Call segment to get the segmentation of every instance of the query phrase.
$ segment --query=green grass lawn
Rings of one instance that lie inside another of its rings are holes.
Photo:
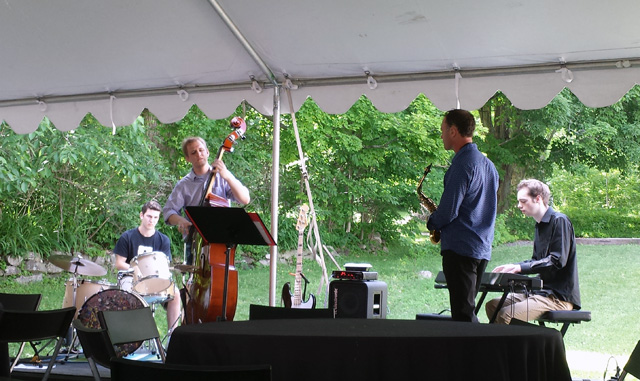
[[[592,352],[623,358],[629,355],[640,338],[640,325],[639,312],[640,288],[636,284],[640,276],[640,261],[636,258],[640,245],[578,245],[579,272],[583,309],[592,311],[592,321],[570,327],[565,338],[566,351]],[[447,291],[433,288],[435,275],[442,268],[437,248],[427,247],[424,254],[406,253],[399,250],[381,251],[376,254],[341,256],[336,258],[338,263],[357,262],[370,263],[379,275],[379,279],[387,283],[388,287],[387,319],[415,319],[416,313],[438,312],[448,307]],[[251,269],[238,267],[240,282],[235,320],[248,320],[249,304],[268,304],[269,268],[261,266]],[[19,285],[11,280],[0,281],[0,291],[5,292],[28,293],[42,293],[44,298],[39,309],[53,309],[62,307],[65,275],[58,277],[49,277],[42,282],[25,285]],[[505,246],[494,248],[493,257],[488,266],[488,270],[500,264],[514,262],[531,256],[532,246]],[[322,269],[315,261],[304,260],[304,273],[310,281],[309,291],[318,296],[318,305],[323,306],[326,302],[325,292],[318,292]],[[277,272],[277,291],[279,296],[283,283],[294,280],[289,273],[295,271],[295,264],[278,263]],[[166,315],[161,306],[156,311],[156,320],[161,331],[166,333]],[[595,374],[578,374],[572,369],[574,377],[602,377],[606,364],[602,364],[602,369]],[[325,258],[329,273],[334,269],[330,258]],[[480,320],[487,323],[488,318],[481,313]],[[115,273],[106,279],[115,283]]]

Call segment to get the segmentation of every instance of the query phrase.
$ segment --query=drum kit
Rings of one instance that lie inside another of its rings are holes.
[[[162,252],[149,252],[137,256],[131,260],[131,269],[124,271],[119,271],[117,275],[117,284],[110,283],[105,279],[97,281],[78,277],[104,276],[108,271],[102,266],[79,255],[72,256],[60,255],[51,256],[49,260],[52,264],[72,274],[71,278],[65,282],[65,293],[63,301],[63,308],[73,306],[77,308],[76,317],[88,328],[100,328],[98,317],[98,311],[123,310],[150,307],[155,314],[155,306],[171,301],[175,296],[175,287],[171,270],[178,271],[182,273],[193,271],[192,266],[180,265],[170,268],[169,258]],[[130,354],[139,348],[142,343],[134,343],[121,346],[117,352],[119,356]],[[70,343],[75,343],[75,336]]]

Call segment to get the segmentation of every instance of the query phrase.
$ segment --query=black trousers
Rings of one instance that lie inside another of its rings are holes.
[[[450,250],[446,250],[441,253],[442,255],[443,272],[447,281],[447,287],[449,292],[450,304],[452,319],[456,321],[474,322],[478,322],[478,318],[475,314],[475,300],[479,290],[482,277],[487,265],[488,261],[486,260],[472,258],[460,255]]]

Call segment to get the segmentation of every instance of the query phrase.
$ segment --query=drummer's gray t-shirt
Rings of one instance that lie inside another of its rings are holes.
[[[158,251],[165,253],[171,262],[170,242],[169,238],[161,232],[157,231],[150,237],[146,237],[139,233],[138,227],[124,232],[118,240],[113,251],[117,255],[127,258],[126,262],[128,263],[138,255],[151,252]]]

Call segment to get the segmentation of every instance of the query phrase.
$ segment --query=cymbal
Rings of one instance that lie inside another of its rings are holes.
[[[177,264],[173,266],[173,270],[174,269],[183,273],[190,272],[190,273],[195,272],[196,268],[196,266],[189,265],[183,264]]]
[[[107,270],[100,265],[87,259],[85,259],[79,256],[55,255],[48,258],[49,262],[58,267],[66,271],[81,275],[92,276],[102,276],[107,274]]]

